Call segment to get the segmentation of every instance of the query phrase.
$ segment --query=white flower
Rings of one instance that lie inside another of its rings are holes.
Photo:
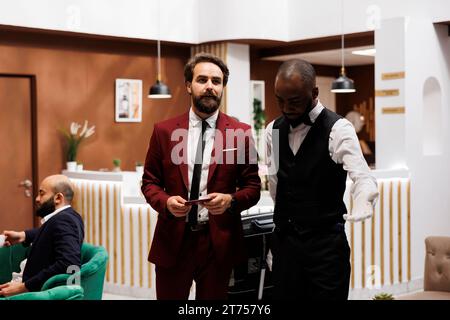
[[[93,133],[94,135],[95,129],[95,125],[91,127],[86,131],[84,138],[85,137],[86,138],[92,135]]]
[[[72,122],[70,128],[70,132],[72,135],[76,135],[78,131],[81,126],[82,125],[77,124],[79,123]]]
[[[70,126],[70,131],[62,130],[62,131],[65,136],[67,140],[67,146],[66,155],[67,161],[75,161],[77,155],[78,147],[82,140],[89,137],[94,134],[95,130],[95,126],[88,127],[88,122],[89,121],[85,120],[83,128],[79,135],[78,132],[81,127],[81,125],[73,121]]]
[[[88,121],[86,120],[85,120],[83,128],[80,134],[80,137],[83,137],[86,132],[87,128]]]

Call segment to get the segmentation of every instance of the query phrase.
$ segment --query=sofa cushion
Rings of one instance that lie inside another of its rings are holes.
[[[401,296],[396,296],[395,299],[398,300],[450,300],[450,292],[434,291],[421,291],[423,292],[419,292],[405,295]]]
[[[432,236],[425,239],[426,252],[424,276],[424,291],[441,291],[450,292],[450,237],[446,237]]]

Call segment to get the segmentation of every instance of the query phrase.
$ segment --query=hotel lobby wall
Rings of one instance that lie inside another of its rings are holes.
[[[450,232],[450,147],[450,115],[449,111],[450,101],[450,39],[447,26],[443,25],[433,25],[429,19],[411,19],[405,21],[405,107],[406,111],[405,126],[405,140],[407,164],[411,171],[412,187],[412,207],[414,219],[412,221],[413,247],[417,248],[412,257],[416,262],[418,275],[423,274],[423,264],[425,253],[424,238],[431,235],[449,236]],[[440,87],[440,97],[433,105],[429,105],[426,98],[427,94],[426,89],[428,80],[434,78]],[[425,145],[428,141],[427,137],[433,129],[439,130],[436,139],[440,145],[433,154],[428,153]],[[434,121],[432,128],[428,127],[429,116]]]
[[[427,236],[436,235],[448,236],[450,232],[450,188],[449,147],[450,143],[448,106],[450,106],[449,90],[450,86],[449,74],[450,70],[450,39],[446,25],[433,25],[430,19],[406,18],[397,18],[382,21],[382,28],[376,31],[375,37],[377,50],[375,76],[376,90],[399,90],[398,95],[378,96],[376,100],[377,169],[392,169],[404,166],[410,171],[411,183],[411,245],[413,249],[411,255],[412,279],[417,279],[423,276],[425,251],[424,241]],[[430,78],[439,88],[433,94],[437,94],[432,105],[428,105],[427,88]],[[425,144],[430,140],[428,136],[432,130],[438,130],[433,135],[438,142],[432,154],[427,153]],[[383,80],[382,75],[404,72],[404,77],[399,79]],[[382,33],[384,36],[380,42],[377,33]]]
[[[72,120],[81,123],[88,119],[90,124],[97,126],[95,134],[80,144],[77,160],[82,161],[85,169],[96,170],[103,168],[112,168],[112,158],[121,158],[123,169],[134,170],[135,161],[144,161],[154,123],[169,118],[187,110],[189,99],[184,87],[183,67],[189,56],[189,47],[162,45],[162,77],[172,90],[172,98],[167,100],[153,100],[147,98],[148,89],[154,83],[156,75],[156,44],[141,44],[122,41],[68,37],[59,35],[34,34],[2,30],[1,34],[0,47],[0,73],[31,74],[36,75],[37,87],[37,120],[39,180],[50,174],[61,172],[65,165],[62,136],[58,128],[68,128]],[[114,110],[115,100],[115,78],[143,79],[143,106],[142,123],[116,123]]]

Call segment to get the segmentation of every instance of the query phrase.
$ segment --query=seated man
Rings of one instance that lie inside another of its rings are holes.
[[[41,184],[36,199],[37,208],[36,215],[42,218],[40,227],[33,229],[19,232],[13,231],[4,231],[6,246],[21,243],[26,246],[32,244],[23,273],[22,282],[13,281],[0,285],[0,295],[9,296],[29,291],[39,291],[46,280],[57,274],[66,273],[69,266],[81,266],[81,248],[84,237],[84,226],[81,216],[70,206],[74,193],[70,179],[63,175],[53,175],[44,179]]]

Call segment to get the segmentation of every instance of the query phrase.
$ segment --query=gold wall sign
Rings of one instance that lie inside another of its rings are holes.
[[[386,107],[382,108],[382,114],[404,114],[405,112],[405,107],[401,106],[402,107]]]
[[[399,94],[399,90],[397,89],[390,89],[386,90],[376,90],[375,92],[375,96],[379,97],[394,96],[398,96]]]
[[[405,72],[394,72],[392,73],[382,73],[382,80],[388,80],[401,79],[405,78]]]

